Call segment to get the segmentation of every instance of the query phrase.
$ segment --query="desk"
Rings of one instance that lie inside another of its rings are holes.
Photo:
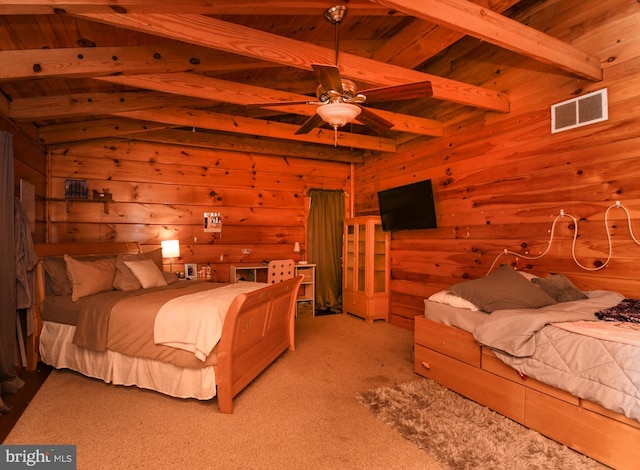
[[[298,264],[296,263],[294,267],[294,276],[304,275],[297,299],[297,312],[300,313],[304,306],[310,304],[312,314],[315,315],[315,264]],[[234,264],[230,265],[230,283],[234,283],[238,281],[263,282],[267,282],[268,269],[268,265],[261,263],[252,264],[248,263],[242,264]]]

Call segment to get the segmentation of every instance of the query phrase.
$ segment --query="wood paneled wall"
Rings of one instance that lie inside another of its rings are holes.
[[[306,212],[308,208],[307,191],[312,188],[350,191],[351,165],[294,158],[260,155],[138,142],[111,143],[105,144],[77,145],[51,152],[49,166],[49,241],[139,241],[145,251],[158,248],[163,239],[179,239],[181,247],[181,258],[173,262],[173,271],[182,270],[184,263],[211,264],[214,278],[224,282],[229,279],[229,264],[283,258],[300,259],[300,255],[293,252],[294,242],[300,242],[304,250]],[[114,197],[109,204],[64,201],[65,179],[86,179],[90,190],[107,191]],[[222,213],[222,234],[203,232],[203,215],[205,211]]]
[[[34,242],[39,243],[44,242],[46,238],[46,213],[45,208],[46,186],[46,152],[41,146],[37,145],[36,130],[29,125],[19,127],[14,123],[9,121],[0,113],[0,130],[10,133],[13,137],[14,163],[14,174],[15,196],[19,197],[20,180],[22,179],[34,185],[36,194],[35,209],[35,231],[32,235]]]
[[[553,223],[557,220],[552,244],[544,258],[529,260],[522,256],[501,255],[497,261],[540,275],[564,272],[581,289],[610,288],[632,297],[640,296],[640,246],[632,240],[625,210],[614,206],[617,200],[630,212],[632,233],[640,240],[640,28],[640,6],[635,0],[563,2],[551,0],[532,9],[519,11],[518,19],[602,58],[604,77],[601,82],[582,81],[559,71],[486,44],[468,39],[453,46],[445,55],[429,66],[427,71],[503,91],[511,98],[510,114],[483,112],[433,102],[433,118],[447,122],[444,138],[423,138],[405,144],[397,154],[380,154],[355,168],[355,215],[377,214],[377,191],[428,178],[433,179],[439,229],[392,233],[391,247],[391,322],[410,328],[414,317],[423,313],[425,297],[454,283],[486,275],[504,249],[534,258],[547,251]],[[609,121],[555,134],[550,133],[550,105],[602,88],[608,88]],[[572,250],[575,222],[567,216],[559,217],[562,210],[578,221],[578,237]],[[605,269],[597,269],[610,257],[607,232],[611,235],[612,257]]]

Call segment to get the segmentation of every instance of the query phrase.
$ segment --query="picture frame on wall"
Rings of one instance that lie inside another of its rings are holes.
[[[84,180],[66,179],[65,182],[65,199],[88,199],[88,180]]]
[[[185,279],[197,279],[198,270],[197,269],[197,264],[191,263],[187,263],[183,266],[185,266]]]

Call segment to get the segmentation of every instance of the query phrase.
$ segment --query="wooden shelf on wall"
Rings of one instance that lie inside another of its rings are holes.
[[[66,211],[70,214],[73,203],[99,203],[104,205],[103,210],[105,214],[109,214],[109,203],[111,200],[94,199],[72,198],[66,198],[62,199],[49,199],[49,201],[66,201]]]

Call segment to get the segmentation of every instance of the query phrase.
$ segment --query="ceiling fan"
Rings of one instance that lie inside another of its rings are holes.
[[[371,127],[378,132],[384,132],[394,127],[393,123],[362,106],[367,103],[408,99],[424,98],[432,94],[431,82],[428,81],[376,88],[358,92],[356,85],[353,81],[341,77],[338,66],[339,42],[339,25],[347,14],[347,6],[334,6],[324,11],[324,18],[335,26],[335,57],[336,65],[312,64],[312,68],[319,83],[316,92],[317,101],[291,101],[259,104],[260,107],[267,107],[300,104],[318,105],[315,114],[302,124],[295,134],[307,134],[316,127],[326,123],[334,129],[337,138],[337,129],[352,121],[357,117],[359,122]]]

